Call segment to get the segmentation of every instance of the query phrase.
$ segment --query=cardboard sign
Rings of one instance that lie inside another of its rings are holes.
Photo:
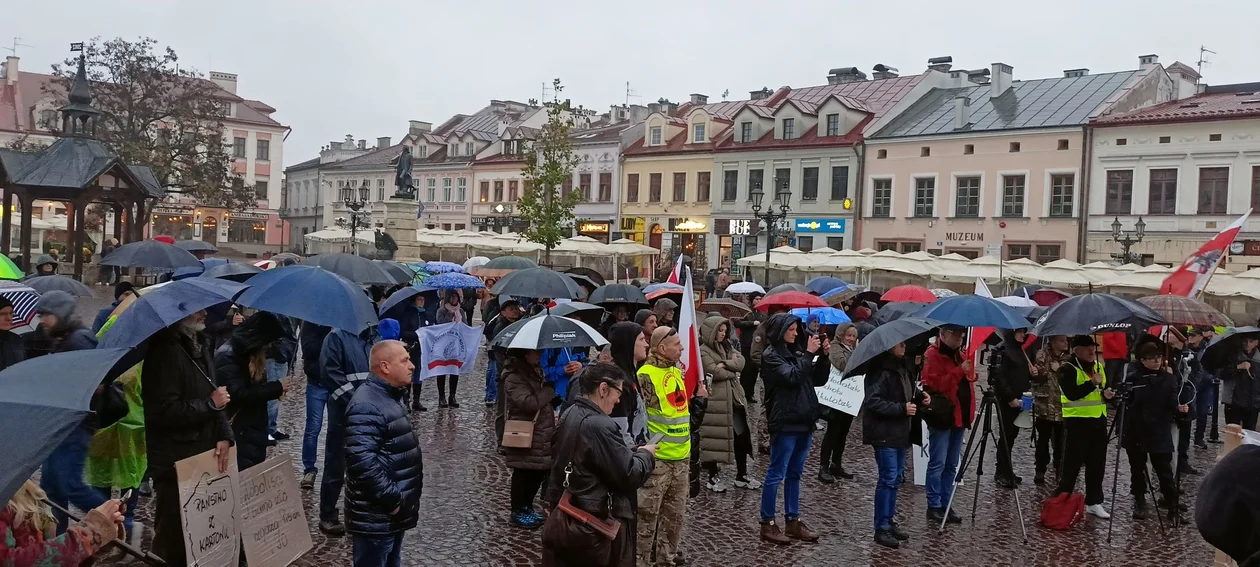
[[[914,485],[923,486],[926,484],[926,471],[928,463],[930,457],[929,440],[926,434],[923,436],[921,445],[912,445],[911,450]],[[948,479],[951,484],[954,479]],[[946,482],[944,478],[941,482]]]
[[[822,404],[850,415],[857,416],[864,399],[864,376],[852,376],[841,379],[842,372],[832,367],[828,381],[824,386],[815,388],[818,400]]]
[[[220,473],[213,449],[175,463],[186,552],[186,563],[191,567],[234,567],[239,563],[240,543],[238,536],[238,495],[236,447],[229,449],[227,473]]]
[[[271,458],[242,472],[239,479],[240,491],[240,520],[242,543],[248,563],[251,567],[282,567],[290,564],[312,548],[313,544],[291,458],[285,454]]]

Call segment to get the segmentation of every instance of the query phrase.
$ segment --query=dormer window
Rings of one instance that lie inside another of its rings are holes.
[[[659,126],[655,126],[650,129],[650,145],[655,146],[661,145],[662,141],[662,128]]]
[[[743,143],[748,143],[752,142],[752,122],[742,122],[740,125],[740,141]]]
[[[795,138],[795,125],[794,118],[784,118],[782,121],[782,139],[786,140]]]
[[[476,153],[475,146],[473,142],[467,142],[465,145],[465,155],[471,156]]]
[[[428,150],[427,149],[427,145],[418,146],[418,155],[421,159],[427,157]]]
[[[839,114],[828,114],[826,117],[826,136],[839,136]]]
[[[459,143],[451,143],[450,146],[449,152],[451,156],[459,156]]]
[[[695,124],[693,127],[693,143],[702,143],[706,141],[705,132],[705,124]]]

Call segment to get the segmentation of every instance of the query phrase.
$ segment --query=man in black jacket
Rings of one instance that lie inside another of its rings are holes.
[[[1027,329],[1017,329],[1012,331],[1001,330],[1001,340],[991,362],[989,381],[995,396],[999,417],[999,425],[1002,429],[1001,445],[998,449],[995,482],[1001,487],[1013,490],[1023,479],[1013,472],[1011,450],[1020,429],[1015,426],[1015,420],[1021,412],[1023,394],[1031,390],[1031,375],[1038,370],[1024,350],[1027,339]]]
[[[360,388],[356,389],[346,409],[345,459],[346,463],[346,528],[353,538],[353,566],[358,567],[392,567],[400,565],[400,552],[405,531],[416,527],[423,482],[423,465],[420,445],[404,405],[414,368],[404,343],[391,340],[376,343],[370,353],[371,374]]]
[[[1141,520],[1148,516],[1146,463],[1149,458],[1158,478],[1165,505],[1176,514],[1177,490],[1172,469],[1173,443],[1171,428],[1178,415],[1186,413],[1189,408],[1178,403],[1177,392],[1179,384],[1164,368],[1163,348],[1157,340],[1143,343],[1137,349],[1136,356],[1140,364],[1134,368],[1126,380],[1132,384],[1130,400],[1125,408],[1123,445],[1128,455],[1131,472],[1131,494],[1134,498],[1133,517]]]

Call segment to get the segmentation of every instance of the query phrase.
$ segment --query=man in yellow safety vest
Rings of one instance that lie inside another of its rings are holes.
[[[1071,343],[1073,356],[1060,367],[1057,376],[1062,392],[1061,397],[1065,446],[1057,493],[1072,493],[1081,467],[1085,468],[1085,496],[1086,512],[1103,519],[1111,517],[1103,506],[1103,481],[1108,440],[1106,400],[1111,400],[1116,394],[1109,386],[1102,362],[1097,359],[1097,344],[1090,335],[1075,336]]]

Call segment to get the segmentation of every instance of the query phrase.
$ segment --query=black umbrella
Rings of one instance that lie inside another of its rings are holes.
[[[606,284],[604,277],[596,270],[586,267],[574,267],[565,271],[564,273],[584,276],[594,283],[596,287],[602,286]]]
[[[170,244],[154,240],[147,240],[125,244],[119,247],[107,255],[99,264],[106,265],[124,267],[163,268],[174,269],[184,267],[201,267],[202,265],[192,253]]]
[[[1260,328],[1252,326],[1230,328],[1219,334],[1214,336],[1204,349],[1200,356],[1204,366],[1211,371],[1217,371],[1228,359],[1229,350],[1221,347],[1221,345],[1240,347],[1239,341],[1244,337],[1256,338],[1260,337]]]
[[[253,265],[237,262],[227,262],[207,269],[198,276],[205,278],[218,278],[241,282],[245,281],[254,275],[263,272],[261,268]]]
[[[500,277],[505,276],[517,270],[522,270],[540,267],[536,262],[527,258],[516,256],[503,256],[492,259],[486,264],[471,269],[471,273],[480,277]]]
[[[893,302],[885,305],[877,310],[871,319],[872,324],[877,325],[882,325],[900,319],[918,311],[928,304],[917,302]]]
[[[861,340],[857,348],[851,355],[846,366],[844,373],[845,377],[865,374],[869,363],[881,354],[888,351],[897,344],[910,341],[932,332],[944,323],[937,321],[922,319],[914,317],[904,317],[880,326]]]
[[[807,293],[813,293],[805,285],[797,283],[784,283],[772,288],[767,292],[767,296],[776,295],[774,294],[790,291],[797,291]]]
[[[112,370],[130,349],[117,348],[72,351],[47,355],[27,360],[9,367],[0,373],[0,416],[0,446],[5,448],[5,466],[0,467],[0,501],[8,502],[19,488],[73,429],[77,427],[90,412],[90,401],[96,388],[104,382]]]
[[[565,272],[567,276],[572,279],[582,288],[584,288],[584,293],[581,295],[588,297],[589,293],[600,287],[602,284],[587,276],[579,274]]]
[[[573,299],[581,296],[582,291],[574,280],[566,275],[551,270],[547,268],[537,267],[514,271],[500,279],[491,290],[492,295],[508,295],[514,297],[545,298],[556,298]]]
[[[416,273],[409,268],[397,262],[386,260],[375,260],[374,262],[389,275],[395,279],[392,283],[406,283],[410,282],[416,277]]]
[[[1091,334],[1099,332],[1126,332],[1136,327],[1143,328],[1167,323],[1160,315],[1148,307],[1138,302],[1110,294],[1094,293],[1071,297],[1057,303],[1037,320],[1032,333],[1038,336]]]
[[[588,302],[602,305],[612,303],[616,303],[648,305],[648,301],[641,290],[633,285],[625,284],[609,284],[598,288],[589,295]]]
[[[508,326],[495,337],[490,345],[511,349],[540,350],[554,348],[577,348],[606,345],[608,341],[601,336],[597,330],[582,322],[564,317],[544,313],[521,320]]]
[[[351,253],[334,253],[313,256],[301,262],[300,265],[319,267],[339,275],[352,282],[362,284],[381,284],[385,285],[397,283],[396,277],[389,274],[378,264],[366,258]]]
[[[218,251],[217,247],[211,243],[200,240],[177,240],[174,245],[184,250],[191,252],[197,252],[201,251],[214,253]]]
[[[62,291],[78,297],[94,297],[94,293],[89,287],[77,280],[63,275],[33,275],[21,281],[41,295],[53,291]]]

